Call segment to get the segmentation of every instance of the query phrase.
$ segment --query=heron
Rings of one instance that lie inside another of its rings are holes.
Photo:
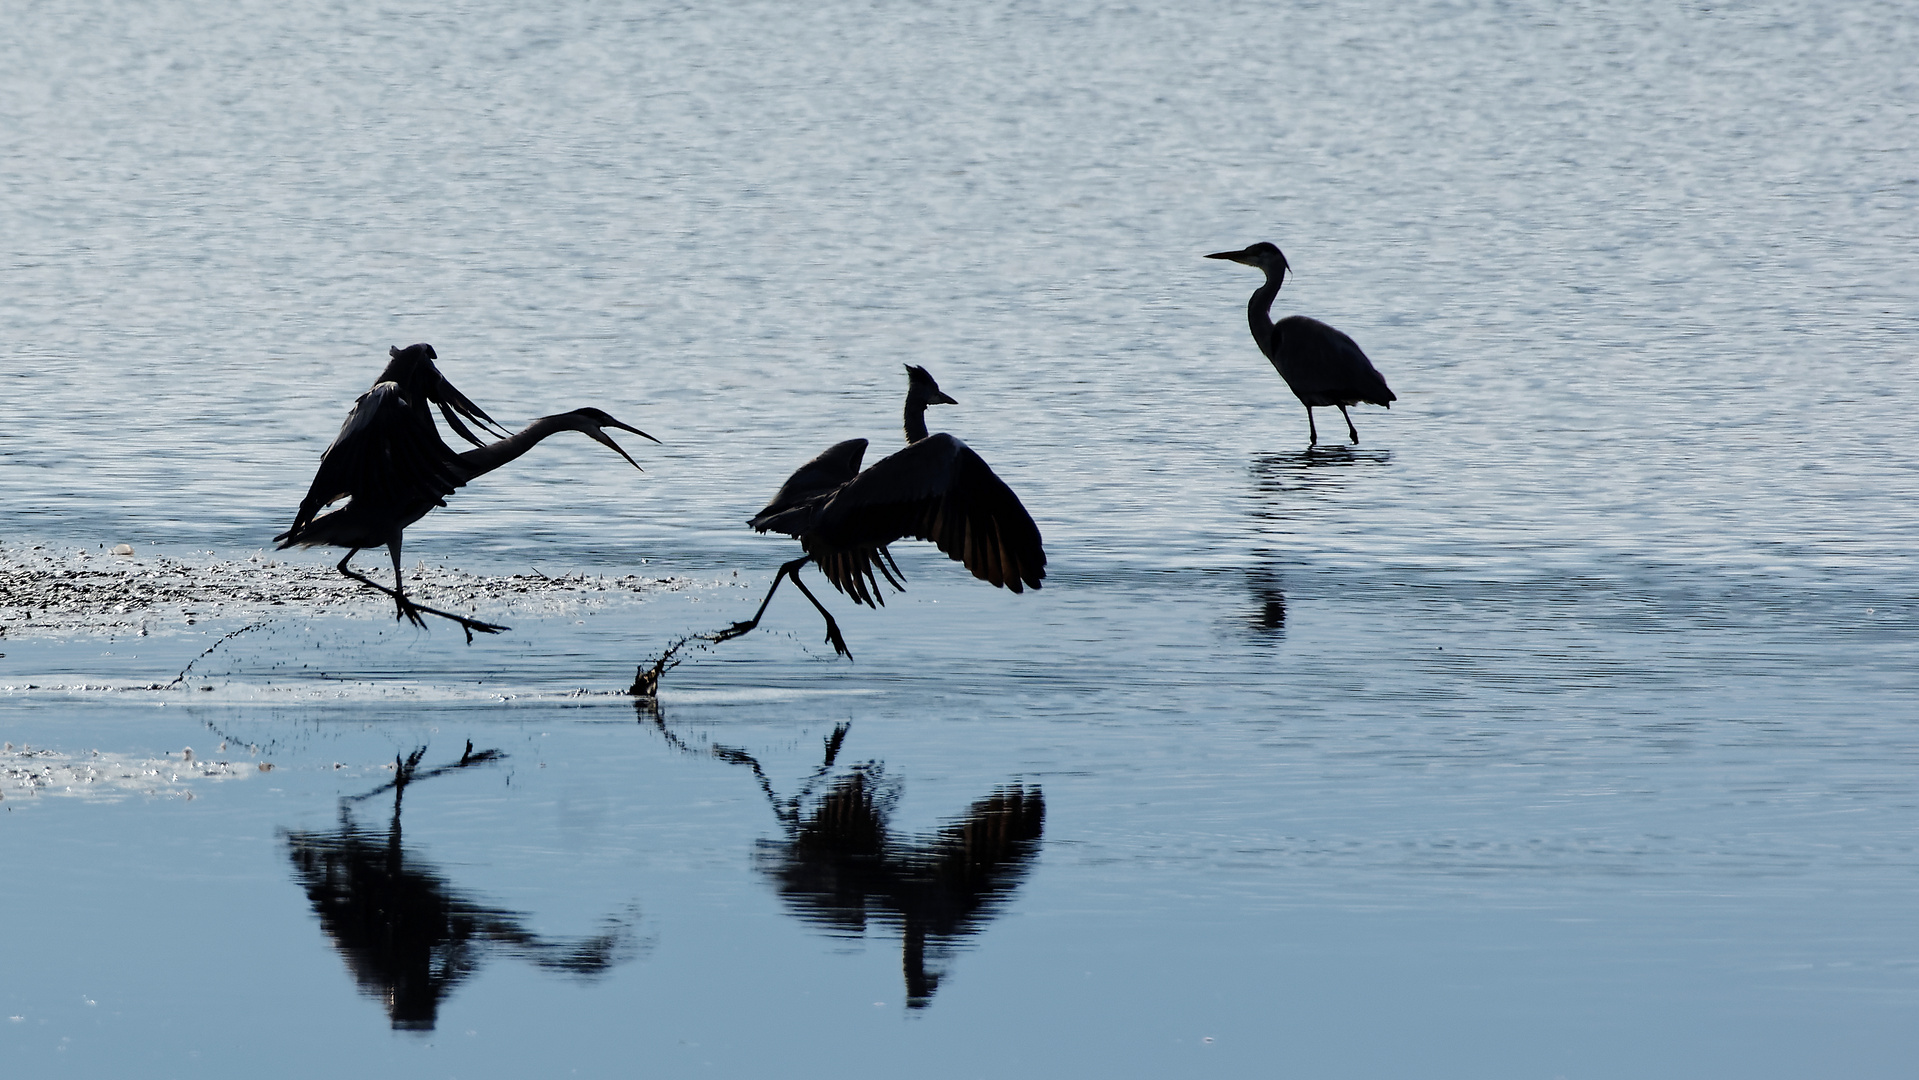
[[[907,447],[860,471],[867,439],[841,441],[798,469],[749,523],[758,532],[780,532],[798,539],[807,554],[780,566],[756,615],[714,636],[722,642],[755,629],[783,579],[789,578],[826,620],[827,639],[840,655],[852,656],[832,615],[800,579],[799,571],[812,561],[834,587],[857,602],[878,609],[884,602],[880,579],[902,592],[904,576],[888,551],[888,544],[907,538],[929,540],[981,580],[1016,593],[1041,587],[1046,559],[1039,530],[1017,496],[972,449],[950,434],[929,434],[924,415],[930,405],[959,403],[943,392],[926,368],[905,364],[909,381],[903,414]]]
[[[394,379],[380,381],[358,399],[337,436],[323,454],[319,469],[290,529],[274,538],[279,548],[333,546],[349,549],[336,567],[341,574],[393,597],[397,616],[424,628],[423,613],[459,622],[471,640],[473,632],[496,633],[507,628],[416,604],[405,596],[401,566],[403,530],[439,505],[457,488],[520,457],[550,435],[576,430],[613,449],[637,469],[641,467],[602,429],[610,427],[658,440],[594,407],[536,418],[524,430],[456,454],[441,440],[425,404],[439,391],[443,409],[460,411],[476,421],[485,415],[457,392],[431,368],[430,358],[425,367],[396,372],[392,363],[386,372],[415,380],[413,389]],[[383,545],[388,549],[395,572],[391,590],[350,568],[350,559],[362,549]],[[342,498],[346,504],[321,513]]]
[[[1270,242],[1258,242],[1242,250],[1209,254],[1206,258],[1223,259],[1258,268],[1266,274],[1266,283],[1253,293],[1248,304],[1248,318],[1253,339],[1309,413],[1309,447],[1318,445],[1313,407],[1336,406],[1346,420],[1351,440],[1356,445],[1360,440],[1347,409],[1362,402],[1388,407],[1397,397],[1357,344],[1343,332],[1310,317],[1295,315],[1273,322],[1269,311],[1290,266],[1280,249]]]

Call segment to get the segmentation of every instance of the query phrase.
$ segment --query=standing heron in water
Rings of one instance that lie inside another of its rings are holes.
[[[1282,252],[1270,242],[1258,242],[1242,250],[1210,254],[1205,257],[1228,260],[1263,270],[1267,282],[1252,294],[1248,307],[1248,319],[1254,340],[1307,409],[1309,419],[1309,446],[1318,445],[1312,410],[1317,406],[1337,406],[1346,420],[1353,444],[1360,441],[1346,408],[1364,402],[1388,407],[1397,397],[1355,342],[1343,332],[1309,317],[1295,315],[1273,322],[1269,311],[1290,266]]]
[[[439,505],[457,488],[518,458],[544,439],[560,431],[578,431],[615,450],[638,469],[637,463],[601,429],[610,426],[659,441],[593,407],[537,418],[520,432],[483,445],[454,417],[455,411],[477,422],[493,422],[446,381],[432,365],[433,349],[423,344],[394,352],[383,378],[358,399],[336,438],[324,453],[318,471],[290,529],[274,538],[279,548],[333,546],[349,549],[336,568],[344,575],[393,597],[399,616],[424,627],[423,612],[461,623],[470,642],[473,632],[496,633],[507,628],[415,604],[405,596],[401,569],[402,531]],[[350,559],[362,548],[387,546],[394,566],[395,586],[390,589],[349,568]],[[478,446],[457,454],[441,440],[427,404],[437,401],[455,430]],[[325,513],[320,512],[342,498],[346,504]]]
[[[1014,492],[964,443],[948,434],[929,435],[924,416],[929,404],[957,404],[922,366],[905,365],[909,380],[904,413],[907,447],[859,471],[867,439],[840,442],[797,470],[749,524],[759,532],[781,532],[799,539],[807,555],[781,565],[756,615],[718,634],[713,640],[728,640],[756,628],[782,579],[788,577],[826,619],[827,639],[841,655],[851,655],[832,616],[800,580],[799,571],[810,560],[834,587],[857,602],[875,608],[884,604],[879,578],[903,592],[902,574],[886,546],[904,538],[929,540],[980,579],[1016,593],[1041,587],[1046,562],[1040,532]]]

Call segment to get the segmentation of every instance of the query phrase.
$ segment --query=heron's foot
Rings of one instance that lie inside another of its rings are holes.
[[[474,633],[496,634],[511,629],[502,625],[494,624],[414,603],[409,600],[402,600],[407,615],[416,626],[426,628],[422,614],[431,614],[455,622],[460,625],[466,636],[467,643],[472,643]]]
[[[736,622],[729,627],[704,636],[704,640],[714,643],[725,642],[742,636],[756,628],[758,624],[758,619],[749,621]],[[847,656],[850,660],[852,655],[836,623],[828,615],[825,641],[833,646],[837,654]]]
[[[418,628],[424,629],[426,625],[418,606],[414,604],[403,596],[396,595],[396,621],[403,618],[409,621]]]
[[[708,640],[715,643],[727,641],[742,636],[756,628],[759,620],[755,620],[736,622],[729,627],[709,635]]]
[[[423,609],[450,619],[460,624],[466,636],[466,643],[472,644],[474,632],[490,634],[495,634],[507,631],[509,627],[436,611],[432,609]]]
[[[826,620],[827,631],[825,640],[833,646],[838,654],[846,656],[851,661],[852,655],[844,640],[836,623],[831,617],[827,615]]]

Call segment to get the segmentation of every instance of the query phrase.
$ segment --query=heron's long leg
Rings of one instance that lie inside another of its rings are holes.
[[[1345,404],[1337,406],[1346,420],[1349,430],[1349,435],[1353,444],[1357,444],[1360,441]]]
[[[778,569],[767,594],[752,619],[736,623],[728,630],[720,632],[716,639],[721,641],[742,635],[756,628],[775,593],[784,577],[806,562],[808,558],[802,558],[783,565]]]
[[[393,596],[398,610],[398,617],[404,617],[419,627],[424,628],[424,620],[420,617],[417,607],[405,598],[402,571],[402,537],[396,533],[388,544],[395,579]]]
[[[337,565],[337,569],[344,575],[395,598],[400,616],[409,617],[416,625],[424,626],[423,620],[415,613],[408,610],[410,605],[399,591],[380,584],[353,570],[348,565],[351,558],[362,548],[353,548]],[[396,586],[399,582],[397,549],[394,553],[396,576]]]
[[[1314,420],[1312,406],[1306,405],[1306,411],[1308,412],[1309,424],[1309,448],[1317,444],[1316,426]]]
[[[819,600],[811,592],[798,577],[798,566],[789,574],[794,584],[813,604],[825,620],[827,627],[827,640],[834,645],[837,652],[851,659],[850,651],[845,644],[835,620]]]
[[[789,562],[780,566],[769,590],[755,614],[750,620],[738,622],[714,635],[711,640],[718,642],[729,640],[743,635],[756,628],[768,607],[783,578],[791,577],[795,585],[813,604],[822,615],[827,625],[827,640],[834,645],[837,652],[851,658],[850,650],[846,646],[834,619],[821,603],[800,580],[798,576],[799,569],[812,559],[810,555]]]
[[[395,591],[349,568],[348,561],[360,548],[353,548],[336,567],[344,575],[394,598],[401,607],[401,612],[423,627],[425,622],[419,617],[419,613],[432,614],[459,623],[465,631],[470,644],[473,632],[498,633],[510,628],[468,618],[422,605],[415,604]]]

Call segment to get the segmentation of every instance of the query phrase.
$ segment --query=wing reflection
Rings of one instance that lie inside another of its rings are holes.
[[[283,831],[293,868],[325,932],[342,955],[363,992],[383,1003],[395,1030],[429,1031],[435,1027],[439,1005],[458,985],[476,972],[489,952],[503,952],[557,972],[590,979],[636,955],[629,920],[610,916],[602,933],[583,937],[548,939],[526,929],[523,914],[483,904],[458,890],[435,866],[403,847],[401,832],[401,802],[408,783],[498,759],[498,751],[472,752],[471,743],[458,763],[422,773],[415,771],[424,748],[398,764],[394,781],[371,792],[342,800],[340,827],[330,831]],[[385,831],[360,827],[351,817],[351,804],[391,789],[395,795],[391,820]]]
[[[909,1008],[927,1007],[954,952],[989,923],[1029,873],[1040,848],[1045,812],[1041,789],[1019,783],[1003,785],[930,834],[896,835],[888,823],[898,799],[898,786],[888,782],[879,763],[862,763],[835,779],[816,801],[811,792],[831,773],[850,726],[842,723],[826,741],[823,761],[790,799],[779,798],[757,760],[743,750],[715,745],[713,756],[752,768],[783,827],[783,839],[762,841],[756,859],[759,869],[773,879],[783,901],[804,922],[834,935],[863,936],[870,925],[898,929],[902,939],[902,963]]]
[[[888,834],[889,797],[878,782],[878,767],[866,766],[837,781],[811,814],[792,828],[786,841],[762,841],[759,868],[777,881],[782,899],[806,922],[837,934],[862,935],[870,921],[900,929],[908,1007],[924,1008],[943,978],[945,962],[964,939],[981,930],[1025,877],[1038,850],[1045,812],[1040,789],[1013,785],[996,790],[930,836],[900,838]]]

